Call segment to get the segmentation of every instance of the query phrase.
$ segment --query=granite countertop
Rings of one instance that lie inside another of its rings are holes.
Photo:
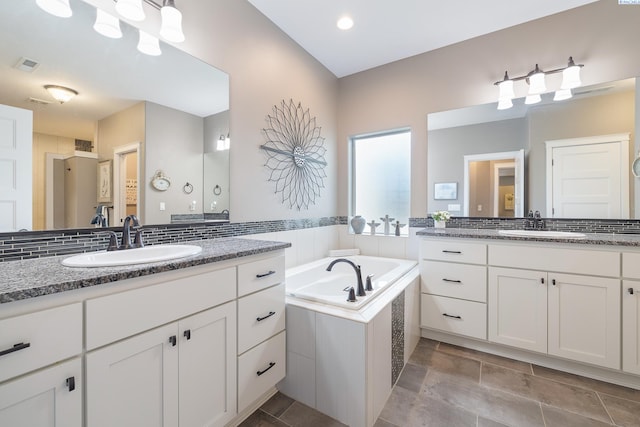
[[[77,289],[138,277],[252,255],[273,251],[290,247],[291,243],[237,238],[219,238],[208,240],[182,242],[180,243],[200,246],[204,249],[199,255],[168,261],[113,267],[85,268],[66,267],[61,264],[62,260],[72,255],[51,257],[28,260],[1,262],[0,275],[0,304]]]
[[[420,236],[439,237],[487,239],[502,240],[536,242],[548,242],[570,244],[593,245],[625,246],[640,247],[640,234],[591,233],[583,233],[587,237],[578,239],[572,238],[567,238],[528,236],[527,237],[511,236],[500,234],[498,230],[492,229],[438,228],[426,228],[415,233]]]

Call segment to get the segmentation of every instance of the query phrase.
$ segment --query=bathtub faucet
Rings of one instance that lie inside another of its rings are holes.
[[[332,261],[326,269],[326,271],[331,271],[334,265],[340,262],[344,262],[352,266],[356,273],[357,279],[357,296],[366,296],[366,293],[363,284],[361,271],[361,267],[353,262],[347,259],[343,258],[339,258]]]

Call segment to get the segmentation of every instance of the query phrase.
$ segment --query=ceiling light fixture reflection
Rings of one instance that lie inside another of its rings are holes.
[[[45,85],[44,87],[50,94],[53,98],[61,104],[69,101],[79,94],[73,89],[67,87],[56,85]]]
[[[118,0],[115,7],[117,12],[123,17],[133,21],[141,21],[145,19],[145,14],[142,5],[142,0]]]
[[[120,27],[120,23],[119,19],[112,15],[100,9],[96,9],[97,13],[96,16],[96,20],[93,27],[95,31],[107,37],[117,39],[122,37],[122,32]]]
[[[511,108],[513,104],[512,100],[515,96],[513,89],[513,83],[516,81],[524,80],[530,85],[528,93],[525,99],[525,104],[533,104],[541,101],[541,94],[547,91],[545,79],[546,75],[558,73],[562,72],[563,78],[560,88],[555,92],[553,100],[560,101],[568,99],[572,97],[571,89],[581,86],[580,69],[585,66],[582,64],[575,64],[571,56],[566,67],[554,69],[549,71],[542,71],[536,63],[534,70],[525,75],[510,79],[506,71],[503,80],[493,83],[499,87],[498,110]]]
[[[72,16],[72,10],[69,4],[69,0],[36,0],[36,4],[42,9],[51,14],[55,16],[66,18]]]
[[[139,30],[139,40],[137,48],[140,52],[152,56],[158,56],[162,54],[159,44],[159,39],[142,30]]]
[[[352,28],[354,24],[354,22],[352,18],[348,16],[342,16],[337,22],[337,27],[342,30],[348,30]]]

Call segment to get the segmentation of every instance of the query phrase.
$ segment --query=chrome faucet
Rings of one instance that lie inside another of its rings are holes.
[[[529,210],[528,214],[524,221],[524,229],[529,230],[533,229],[540,230],[544,229],[544,221],[541,217],[540,211],[536,210],[535,213],[531,210]]]
[[[357,279],[357,296],[366,296],[366,294],[363,283],[361,271],[361,267],[353,262],[347,259],[343,258],[339,258],[332,261],[326,269],[326,271],[331,271],[333,267],[336,263],[343,262],[348,264],[352,266],[352,267],[356,273]]]
[[[140,226],[138,218],[134,215],[129,215],[124,219],[121,243],[120,247],[117,249],[126,249],[143,247],[142,237],[141,235]],[[131,241],[130,230],[132,227],[135,231],[135,235],[133,245]]]

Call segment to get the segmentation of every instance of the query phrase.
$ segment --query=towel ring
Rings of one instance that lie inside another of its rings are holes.
[[[221,195],[221,187],[218,185],[216,185],[213,189],[214,196],[215,195]]]
[[[188,182],[183,186],[183,192],[186,194],[191,194],[193,190],[193,185]]]

